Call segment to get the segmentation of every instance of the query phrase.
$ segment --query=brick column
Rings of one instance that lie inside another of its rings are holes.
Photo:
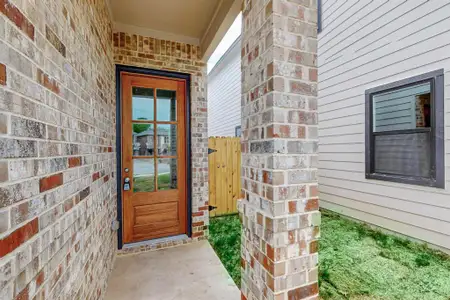
[[[242,57],[242,169],[243,199],[238,203],[243,225],[242,252],[242,299],[292,300],[297,299],[318,299],[318,245],[320,218],[318,207],[317,168],[318,137],[317,94],[317,0],[245,0],[243,12]]]

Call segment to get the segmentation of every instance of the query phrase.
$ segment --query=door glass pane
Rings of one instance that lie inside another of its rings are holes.
[[[427,128],[431,127],[431,115],[430,111],[431,103],[431,86],[430,82],[426,82],[378,94],[373,96],[373,132],[381,132],[401,130],[408,130],[420,128]]]
[[[157,90],[157,121],[176,121],[176,92],[174,91],[161,90]]]
[[[154,177],[155,172],[154,159],[133,159],[133,192],[153,192],[155,189],[155,175]]]
[[[154,125],[152,124],[132,123],[133,133],[133,156],[154,156]]]
[[[133,87],[132,96],[132,120],[145,120],[154,121],[154,90],[150,88]]]
[[[177,158],[165,158],[163,159],[158,159],[158,190],[164,190],[177,189]]]
[[[177,148],[177,126],[172,124],[157,124],[157,140],[158,156],[172,156],[176,155],[177,151],[176,146]]]

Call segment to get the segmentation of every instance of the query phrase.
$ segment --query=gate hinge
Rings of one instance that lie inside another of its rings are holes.
[[[209,206],[209,211],[213,211],[213,210],[217,209],[217,207],[210,205]]]
[[[218,151],[216,149],[208,148],[208,154],[210,154]]]

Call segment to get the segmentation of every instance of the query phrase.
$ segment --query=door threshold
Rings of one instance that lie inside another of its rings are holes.
[[[124,244],[122,248],[123,250],[140,247],[143,246],[150,246],[165,243],[172,242],[181,241],[189,239],[189,238],[186,234],[182,234],[180,235],[172,236],[155,239],[138,242],[132,243]]]

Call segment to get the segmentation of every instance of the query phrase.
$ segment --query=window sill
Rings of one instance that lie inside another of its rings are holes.
[[[365,178],[371,180],[378,180],[391,182],[407,184],[412,185],[430,187],[442,189],[445,189],[445,183],[443,184],[438,184],[435,179],[422,178],[403,176],[393,175],[389,174],[373,173],[366,173]]]

